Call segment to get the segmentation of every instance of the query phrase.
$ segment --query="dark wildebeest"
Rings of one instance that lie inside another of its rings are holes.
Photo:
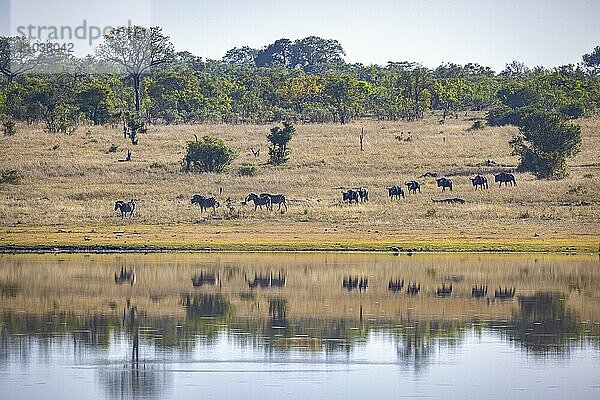
[[[362,187],[357,190],[357,191],[361,202],[365,202],[369,200],[368,195],[368,189],[366,188],[362,188]]]
[[[201,210],[201,213],[205,211],[209,208],[213,208],[213,212],[216,212],[216,207],[217,209],[220,205],[217,199],[213,197],[207,198],[201,195],[194,195],[191,200],[191,204],[198,204]]]
[[[409,182],[405,182],[409,192],[410,193],[416,194],[417,189],[421,194],[420,183],[416,181],[407,181]]]
[[[126,203],[125,202],[120,200],[115,202],[115,206],[114,209],[115,211],[119,210],[121,213],[122,219],[128,214],[126,213],[130,213],[130,218],[134,215],[135,205],[135,203],[133,199],[130,202]]]
[[[359,203],[359,192],[355,190],[351,189],[346,190],[348,191],[342,192],[343,200],[345,203],[346,201],[350,204],[353,202]]]
[[[266,206],[267,210],[272,210],[271,198],[269,197],[261,197],[254,193],[249,193],[246,197],[244,201],[244,203],[251,201],[255,202],[254,203],[254,210],[258,210],[257,209],[259,206],[262,211],[262,205]]]
[[[442,192],[444,192],[446,188],[449,188],[451,192],[452,191],[453,185],[452,180],[448,178],[442,177],[443,178],[436,179],[437,185],[438,187],[442,187]]]
[[[482,191],[485,187],[486,190],[488,187],[488,181],[486,177],[484,176],[478,175],[475,177],[469,179],[472,181],[472,185],[476,188],[474,189],[477,190],[477,186],[481,186]]]
[[[435,199],[431,198],[432,202],[437,203],[457,204],[464,204],[465,202],[465,200],[460,198],[456,198],[440,199]]]
[[[506,183],[505,184],[506,187],[510,181],[511,185],[512,186],[516,186],[516,180],[514,175],[509,173],[503,172],[502,173],[495,175],[495,182],[499,182],[499,187],[501,187],[502,183]]]
[[[398,200],[399,199],[401,195],[403,199],[405,196],[403,189],[400,186],[394,185],[395,186],[387,187],[386,188],[388,191],[389,197],[393,200],[395,196]]]
[[[287,206],[286,197],[282,194],[276,194],[262,193],[258,196],[261,197],[269,197],[271,202],[271,210],[274,204],[278,204],[278,210],[281,210],[281,206],[283,205],[287,211],[288,207]]]
[[[118,275],[115,273],[114,277],[115,281],[115,283],[120,284],[127,282],[131,285],[132,285],[132,287],[136,280],[135,274],[133,270],[129,271],[125,268],[121,266],[120,274]]]

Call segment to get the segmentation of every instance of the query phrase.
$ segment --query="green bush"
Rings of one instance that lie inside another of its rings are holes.
[[[16,134],[15,121],[11,118],[7,117],[2,119],[3,134],[6,136],[12,136]]]
[[[107,153],[114,153],[118,151],[119,147],[119,145],[117,145],[113,143],[112,145],[111,143],[111,145],[107,151]]]
[[[484,120],[477,120],[475,121],[474,121],[470,129],[471,130],[480,130],[485,128],[487,124],[486,123]]]
[[[16,184],[14,185],[16,185],[21,183],[22,177],[16,170],[2,170],[4,171],[0,171],[0,183]]]
[[[269,147],[270,163],[276,165],[284,163],[289,159],[289,153],[288,144],[292,137],[295,131],[294,126],[288,121],[283,122],[284,128],[276,127],[271,128],[270,132],[267,136],[267,139],[271,142],[271,146]]]
[[[230,165],[237,156],[236,151],[229,147],[220,139],[207,136],[203,136],[201,140],[194,142],[188,142],[186,155],[184,159],[184,170],[187,172],[211,172],[220,173],[224,171],[226,167]]]
[[[238,171],[240,176],[254,176],[256,175],[258,171],[258,167],[255,165],[247,164],[243,164],[239,167]]]
[[[520,135],[513,137],[510,143],[513,148],[513,154],[520,156],[521,160],[517,171],[531,172],[539,178],[564,178],[568,172],[566,158],[573,156],[580,151],[581,139],[580,127],[565,121],[563,116],[541,110],[534,110],[522,117],[519,127]]]

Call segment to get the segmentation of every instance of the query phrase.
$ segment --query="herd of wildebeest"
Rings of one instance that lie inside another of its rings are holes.
[[[282,194],[260,193],[261,194],[249,193],[245,198],[241,205],[246,205],[251,201],[254,206],[254,210],[261,209],[262,211],[264,205],[266,210],[273,211],[273,206],[278,205],[278,211],[288,210],[286,196]],[[342,201],[349,204],[369,201],[369,188],[362,187],[349,189],[342,191]],[[195,193],[191,199],[191,205],[198,205],[202,213],[210,208],[214,213],[220,204],[216,197],[210,197]],[[115,202],[114,210],[120,212],[122,219],[129,214],[130,218],[134,215],[136,204],[133,199],[127,203],[121,200]],[[516,180],[513,174],[505,172],[494,175],[495,182],[501,187],[504,182],[505,186],[516,186]],[[393,185],[386,188],[391,199],[396,199],[405,198],[405,191],[401,185]],[[488,178],[479,174],[470,179],[475,190],[480,189],[488,189]],[[451,178],[442,177],[436,179],[437,187],[441,188],[444,193],[446,189],[453,190],[453,182]],[[409,194],[421,193],[421,183],[415,180],[404,182]],[[430,199],[438,203],[456,203],[463,204],[465,200],[458,198],[436,199]],[[436,176],[438,175],[429,173],[421,176]],[[231,202],[231,198],[227,198],[227,203]]]
[[[285,287],[287,283],[286,275],[279,272],[276,276],[272,271],[265,274],[254,274],[253,279],[249,279],[245,274],[244,279],[250,290],[258,288],[264,289]],[[418,295],[421,291],[421,284],[417,282],[408,282],[405,287],[405,279],[395,278],[390,278],[387,289],[391,293],[405,293],[412,296]],[[347,275],[342,278],[342,289],[348,291],[352,291],[356,289],[360,292],[366,292],[369,287],[369,280],[367,276],[356,276]],[[217,286],[221,287],[221,283],[218,274],[206,271],[202,271],[198,274],[194,275],[191,279],[193,288],[200,288],[204,286]],[[129,270],[122,267],[119,274],[115,273],[114,279],[116,284],[122,284],[127,283],[133,286],[136,282],[136,276],[134,270]],[[515,294],[515,288],[499,288],[494,291],[494,298],[501,300],[512,299]],[[453,287],[452,283],[448,284],[442,282],[442,286],[436,288],[434,293],[438,297],[448,297],[452,295],[453,291]],[[487,285],[474,285],[471,290],[471,297],[476,298],[486,298],[488,291]],[[456,280],[458,277],[450,277]]]

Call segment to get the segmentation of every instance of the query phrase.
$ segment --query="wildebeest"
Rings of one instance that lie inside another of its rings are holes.
[[[358,203],[359,199],[359,192],[355,190],[351,189],[346,190],[348,191],[342,192],[343,201],[346,202],[346,201],[351,204],[353,202],[354,202]]]
[[[414,180],[412,181],[405,182],[409,192],[410,193],[416,194],[417,189],[421,194],[420,183]]]
[[[354,289],[357,288],[362,292],[362,291],[366,291],[368,287],[368,278],[366,277],[361,277],[360,279],[356,276],[353,278],[349,276],[343,278],[342,287],[344,289],[349,290],[349,291]]]
[[[398,200],[399,199],[401,195],[403,199],[404,197],[405,199],[405,195],[403,190],[400,186],[394,185],[395,186],[387,187],[386,188],[388,191],[389,197],[393,200],[395,196]]]
[[[453,188],[453,183],[451,179],[443,177],[442,178],[436,179],[437,185],[438,187],[442,187],[442,192],[444,192],[446,188],[449,188],[451,192]]]
[[[283,205],[287,211],[288,207],[287,206],[286,197],[282,194],[276,194],[262,193],[258,196],[261,197],[269,197],[271,202],[271,210],[274,204],[278,204],[278,210],[281,210],[281,206]]]
[[[267,276],[259,275],[255,273],[253,281],[246,280],[250,288],[253,289],[257,287],[265,288],[272,287],[284,287],[286,284],[286,279],[285,275],[281,276],[281,271],[276,279],[271,271]]]
[[[431,198],[432,202],[437,203],[457,204],[464,204],[465,202],[465,200],[460,198],[456,198],[440,199],[435,199]]]
[[[475,177],[470,179],[472,183],[472,184],[475,188],[476,191],[477,190],[477,186],[481,186],[482,191],[485,187],[486,190],[488,187],[488,181],[486,177],[484,176],[478,175]]]
[[[198,204],[202,212],[209,208],[213,208],[213,212],[216,212],[216,207],[217,209],[220,205],[217,199],[213,197],[208,198],[202,195],[195,194],[192,198],[191,200],[191,204]]]
[[[253,201],[254,205],[254,210],[258,210],[257,209],[259,206],[262,211],[262,205],[266,206],[267,210],[272,210],[271,198],[269,197],[261,197],[254,193],[249,193],[246,197],[244,202],[246,203],[250,201]]]
[[[506,187],[510,181],[511,185],[512,186],[516,186],[516,180],[514,175],[509,173],[503,172],[502,173],[495,175],[495,182],[499,182],[499,187],[501,187],[502,183],[506,183],[505,184]]]
[[[120,284],[127,282],[131,285],[132,285],[132,287],[136,280],[135,274],[133,270],[129,271],[125,268],[121,266],[120,274],[118,275],[115,273],[114,277],[115,281],[115,283]]]
[[[135,205],[135,203],[133,199],[129,202],[125,203],[125,202],[120,200],[115,202],[114,210],[117,211],[118,209],[121,213],[122,219],[128,214],[126,213],[130,213],[130,218],[134,215]]]
[[[358,194],[361,202],[365,202],[369,200],[368,195],[368,189],[366,188],[362,188],[357,189]]]

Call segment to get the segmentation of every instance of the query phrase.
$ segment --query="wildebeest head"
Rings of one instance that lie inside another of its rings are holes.
[[[201,195],[197,194],[195,194],[191,199],[191,204],[200,204],[200,203],[205,197]]]

